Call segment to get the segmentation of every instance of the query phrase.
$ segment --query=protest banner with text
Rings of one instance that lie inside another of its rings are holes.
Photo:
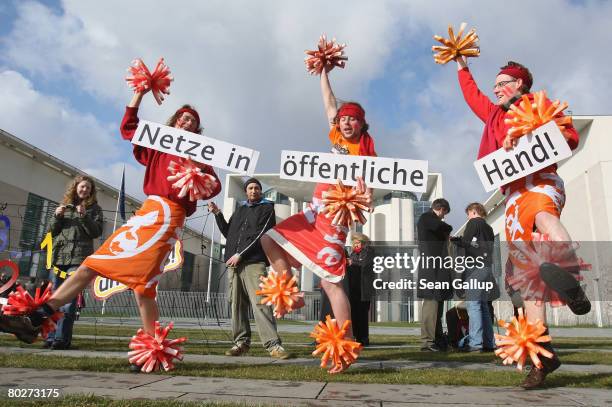
[[[511,150],[506,151],[502,148],[474,162],[475,168],[486,191],[490,192],[504,185],[533,173],[571,156],[572,152],[557,125],[552,121],[534,130],[532,133],[520,138],[516,147]]]
[[[338,178],[346,185],[357,185],[357,177],[362,177],[368,187],[383,189],[414,192],[419,193],[426,192],[428,175],[428,161],[400,159],[382,157],[357,156],[312,152],[305,152],[282,150],[281,155],[280,178],[314,182],[335,183]]]
[[[180,157],[186,158],[232,172],[250,175],[254,173],[259,154],[257,151],[176,128],[152,122],[141,120],[132,139],[132,143],[138,145]]]

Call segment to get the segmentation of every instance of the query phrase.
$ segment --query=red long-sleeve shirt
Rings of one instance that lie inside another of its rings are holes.
[[[509,128],[504,122],[507,112],[500,106],[495,104],[485,95],[481,92],[473,78],[468,68],[464,68],[458,71],[458,76],[459,82],[464,98],[471,109],[485,124],[478,154],[479,159],[502,147],[505,138]],[[568,144],[573,151],[578,145],[579,135],[572,125],[566,127],[569,135]],[[520,99],[514,103],[517,105],[520,103]],[[529,94],[530,99],[534,96]]]
[[[133,153],[137,161],[146,167],[143,188],[145,194],[150,195],[157,195],[168,199],[182,206],[186,211],[186,216],[192,215],[196,209],[196,202],[189,201],[189,194],[182,198],[177,197],[179,190],[171,188],[172,183],[166,179],[170,175],[168,168],[171,160],[177,161],[181,158],[166,153],[136,145],[133,145]],[[127,107],[120,127],[122,138],[126,140],[131,141],[138,125],[139,119],[137,115],[138,108],[134,107]],[[202,164],[202,171],[211,175],[217,180],[217,185],[215,189],[207,199],[210,199],[220,193],[221,189],[221,183],[217,175],[211,166]]]

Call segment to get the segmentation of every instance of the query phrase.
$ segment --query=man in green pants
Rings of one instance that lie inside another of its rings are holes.
[[[227,222],[214,202],[208,202],[208,209],[214,214],[218,227],[226,239],[225,260],[228,267],[229,287],[232,316],[232,326],[234,346],[224,354],[231,356],[240,356],[249,351],[251,339],[251,332],[248,313],[249,303],[252,309],[262,342],[272,357],[284,359],[290,357],[281,344],[281,340],[277,332],[276,321],[270,306],[260,304],[261,298],[254,293],[259,289],[260,277],[265,275],[268,261],[259,241],[262,235],[275,225],[274,203],[262,197],[262,185],[255,177],[245,181],[244,188],[248,199],[239,206]]]

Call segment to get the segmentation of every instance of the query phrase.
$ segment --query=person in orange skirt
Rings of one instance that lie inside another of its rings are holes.
[[[190,201],[189,196],[179,197],[179,190],[172,188],[172,182],[166,179],[170,174],[168,170],[171,161],[181,162],[181,158],[154,150],[134,145],[133,152],[137,161],[146,167],[144,181],[144,193],[148,196],[142,206],[128,222],[113,233],[95,253],[86,258],[77,270],[52,296],[49,300],[31,314],[19,318],[0,315],[0,318],[7,319],[8,331],[22,337],[35,339],[44,321],[55,313],[58,308],[72,300],[98,275],[120,282],[131,288],[134,292],[145,332],[154,336],[154,324],[159,318],[159,312],[156,300],[156,289],[158,281],[162,274],[164,265],[178,237],[178,233],[184,225],[186,218],[196,211],[196,201]],[[199,113],[189,105],[184,105],[168,120],[167,125],[196,133],[201,133]],[[139,121],[137,114],[143,95],[148,91],[136,93],[127,107],[121,125],[121,133],[124,140],[131,141]],[[207,199],[216,196],[221,190],[220,181],[211,166],[198,164],[203,171],[216,179],[216,185]]]
[[[332,220],[319,211],[323,210],[322,193],[330,189],[333,185],[318,183],[315,189],[312,201],[304,211],[290,217],[275,226],[262,237],[261,243],[273,269],[280,275],[284,272],[290,272],[292,266],[297,268],[303,265],[321,278],[321,285],[329,298],[338,325],[342,326],[346,320],[350,320],[350,303],[341,285],[346,271],[346,261],[344,248],[349,229],[345,227],[332,225]],[[376,156],[373,139],[368,133],[368,125],[365,118],[365,111],[357,102],[344,103],[339,109],[328,78],[329,67],[321,72],[320,77],[324,105],[330,127],[329,137],[332,153],[355,155]],[[371,191],[367,191],[361,178],[356,189],[361,193],[366,193],[371,205]],[[335,367],[328,372],[335,373],[345,370],[348,366]],[[352,337],[352,330],[347,332],[347,336]]]
[[[545,302],[555,306],[567,304],[575,314],[586,314],[590,309],[590,304],[579,284],[578,261],[571,246],[571,237],[560,221],[560,215],[565,202],[564,183],[557,173],[557,166],[554,164],[504,186],[502,190],[506,198],[505,234],[510,248],[509,259],[510,266],[506,271],[506,285],[520,294],[524,302],[527,319],[532,324],[538,319],[546,323]],[[505,123],[510,105],[519,103],[522,95],[533,96],[529,93],[533,82],[533,76],[525,66],[511,61],[502,67],[496,78],[493,88],[497,100],[493,102],[479,89],[470,72],[464,57],[457,57],[458,79],[464,97],[469,107],[485,124],[478,155],[479,159],[501,148],[512,149],[515,145],[504,143],[510,126]],[[532,241],[537,240],[546,235],[551,246],[567,258],[573,258],[577,267],[563,268],[553,262],[535,263],[524,256],[526,252],[535,249]],[[553,358],[542,358],[543,369],[533,368],[522,384],[525,389],[540,387],[547,374],[557,369],[561,364],[551,345],[547,343],[543,346],[553,354]],[[566,138],[572,151],[578,146],[579,135],[571,125],[567,127]]]

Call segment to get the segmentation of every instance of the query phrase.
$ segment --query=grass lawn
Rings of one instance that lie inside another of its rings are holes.
[[[248,365],[193,363],[177,363],[177,369],[169,373],[155,373],[165,375],[169,374],[177,376],[222,377],[246,379],[260,379],[294,381],[347,382],[356,383],[413,384],[483,386],[517,386],[525,375],[515,370],[484,372],[476,370],[448,369],[444,368],[426,369],[387,369],[353,368],[340,375],[330,375],[324,370],[316,366],[292,365]],[[25,368],[74,370],[127,373],[127,363],[126,359],[102,358],[77,358],[54,356],[43,357],[31,354],[18,354],[12,355],[0,354],[0,366]],[[548,387],[573,387],[612,388],[612,374],[589,374],[553,373],[547,380]]]
[[[365,348],[360,355],[360,360],[397,360],[473,362],[478,363],[501,362],[494,354],[466,353],[451,352],[441,353],[421,352],[418,347],[420,341],[418,337],[405,335],[371,335],[371,345],[382,345],[386,348]],[[596,349],[603,348],[612,349],[612,339],[602,338],[595,339],[583,338],[554,338],[554,345],[559,351],[563,363],[584,364],[603,364],[612,365],[612,352],[597,352]],[[229,331],[214,329],[176,329],[171,333],[171,337],[187,336],[191,340],[183,344],[187,354],[199,354],[222,355],[231,345],[231,336]],[[115,351],[127,351],[128,339],[88,339],[75,337],[72,348],[82,350]],[[306,333],[282,333],[282,338],[286,348],[295,357],[309,358],[314,348],[310,343],[314,340]],[[131,337],[135,332],[134,327],[120,326],[110,326],[75,324],[75,335],[85,335]],[[40,348],[40,342],[31,345],[23,344],[11,335],[0,335],[0,346],[18,346],[26,348]],[[248,355],[255,356],[269,356],[261,344],[254,343]],[[569,349],[593,349],[593,351],[576,352]],[[259,341],[258,335],[254,331],[253,340]],[[414,345],[406,348],[405,345]]]

